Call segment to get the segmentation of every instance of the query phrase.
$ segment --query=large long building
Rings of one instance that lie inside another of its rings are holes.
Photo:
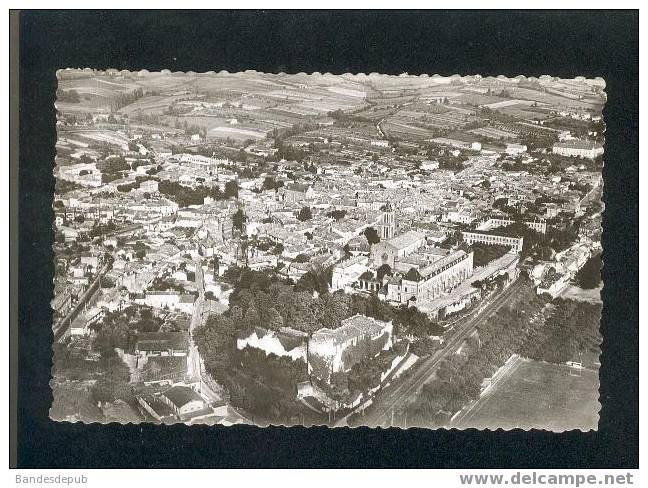
[[[581,157],[590,159],[594,159],[600,155],[602,155],[604,150],[602,145],[593,141],[579,140],[569,140],[561,142],[555,143],[553,147],[553,153],[570,157]]]
[[[500,227],[505,227],[516,222],[514,220],[498,217],[491,217],[478,225],[475,229],[485,231]],[[527,227],[539,233],[546,234],[547,224],[545,220],[539,219],[541,220],[525,221],[524,223]]]
[[[463,241],[470,245],[474,243],[483,243],[489,245],[501,245],[510,247],[510,253],[521,253],[523,246],[523,237],[517,237],[497,235],[491,233],[469,232],[462,232]]]
[[[386,322],[377,320],[363,315],[357,314],[342,321],[340,327],[336,329],[323,328],[314,333],[309,341],[309,370],[315,378],[328,383],[333,373],[348,372],[354,364],[368,357],[374,356],[385,350],[389,349],[392,345],[393,325],[391,321]]]
[[[460,250],[450,254],[419,270],[413,268],[402,277],[394,277],[387,285],[387,300],[401,304],[406,304],[413,299],[420,300],[431,300],[442,296],[458,286],[473,274],[473,252],[468,253]]]
[[[382,241],[372,246],[371,251],[370,260],[373,265],[377,267],[387,263],[393,270],[397,260],[415,252],[419,249],[425,246],[427,242],[425,234],[411,230],[390,239]]]

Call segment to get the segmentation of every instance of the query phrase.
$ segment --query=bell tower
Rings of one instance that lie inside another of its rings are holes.
[[[387,240],[393,238],[395,235],[395,213],[391,203],[388,202],[385,206],[381,207],[383,212],[381,217],[380,226],[381,229],[380,236],[382,240]]]

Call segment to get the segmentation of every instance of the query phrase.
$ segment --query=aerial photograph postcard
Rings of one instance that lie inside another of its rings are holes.
[[[60,422],[234,425],[491,429],[598,430],[599,392],[601,294],[605,80],[601,79],[515,76],[307,73],[126,71],[71,68],[58,70],[53,238],[52,358],[50,418]]]

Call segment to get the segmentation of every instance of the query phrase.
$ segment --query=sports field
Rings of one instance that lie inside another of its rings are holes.
[[[599,407],[598,398],[598,372],[588,369],[576,369],[566,365],[559,365],[517,358],[496,378],[491,388],[485,391],[477,402],[468,407],[457,416],[452,423],[452,427],[465,428],[534,428],[558,431],[577,429],[586,430],[597,428]]]

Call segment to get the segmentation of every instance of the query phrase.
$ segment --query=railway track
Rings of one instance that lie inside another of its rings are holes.
[[[379,396],[370,408],[371,412],[366,413],[363,419],[363,424],[371,426],[382,426],[395,410],[405,405],[410,398],[417,393],[438,368],[440,364],[447,355],[453,353],[472,332],[479,323],[491,316],[509,300],[514,296],[520,279],[512,283],[491,302],[483,306],[482,311],[467,320],[447,342],[444,348],[425,361],[416,369],[412,375],[404,379],[402,383],[394,389]]]

